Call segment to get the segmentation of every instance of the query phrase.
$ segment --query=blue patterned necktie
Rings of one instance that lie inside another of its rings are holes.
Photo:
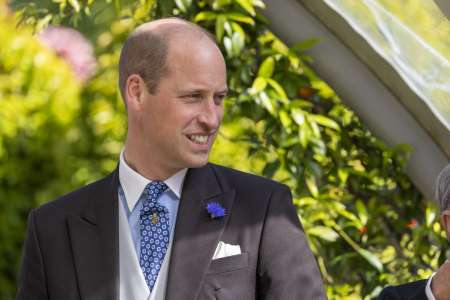
[[[158,197],[167,189],[167,185],[160,181],[154,181],[145,186],[144,193],[143,205],[140,212],[140,228],[141,236],[140,265],[150,291],[152,291],[165,256],[169,242],[169,213],[167,208],[157,202]]]

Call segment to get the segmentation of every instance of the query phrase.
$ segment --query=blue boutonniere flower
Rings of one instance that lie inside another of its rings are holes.
[[[224,217],[226,214],[226,210],[219,203],[215,202],[211,202],[206,205],[206,209],[212,219]]]

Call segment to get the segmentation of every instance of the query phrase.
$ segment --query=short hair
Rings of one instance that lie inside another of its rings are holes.
[[[122,49],[119,62],[119,86],[122,97],[125,102],[125,92],[126,82],[129,76],[133,74],[137,74],[142,77],[150,93],[155,93],[160,79],[166,71],[166,59],[168,51],[168,44],[164,37],[153,32],[146,32],[143,34],[132,33],[126,41]]]
[[[129,35],[121,51],[119,62],[119,84],[120,92],[125,102],[125,94],[126,82],[129,76],[133,74],[137,74],[143,78],[149,93],[153,94],[157,92],[158,85],[161,79],[168,71],[167,60],[170,39],[176,34],[177,30],[170,29],[158,31],[154,30],[139,30],[144,27],[147,23],[140,26]],[[173,20],[178,25],[191,30],[191,31],[203,34],[217,46],[214,36],[209,32],[198,25],[189,21],[174,17],[162,19],[155,21]]]
[[[441,212],[445,210],[450,209],[450,164],[448,164],[445,168],[441,170],[441,171],[437,177],[435,187],[435,197],[439,204]]]

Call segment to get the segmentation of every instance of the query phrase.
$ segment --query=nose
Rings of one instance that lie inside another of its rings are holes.
[[[223,106],[224,105],[215,103],[213,99],[207,99],[209,100],[203,102],[202,109],[198,117],[198,120],[201,125],[205,127],[205,129],[209,130],[216,129],[218,128],[221,122],[223,115]]]

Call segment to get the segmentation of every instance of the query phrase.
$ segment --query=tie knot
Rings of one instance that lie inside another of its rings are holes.
[[[164,182],[160,181],[153,181],[147,185],[145,189],[147,196],[151,201],[155,201],[168,187],[167,186]]]

